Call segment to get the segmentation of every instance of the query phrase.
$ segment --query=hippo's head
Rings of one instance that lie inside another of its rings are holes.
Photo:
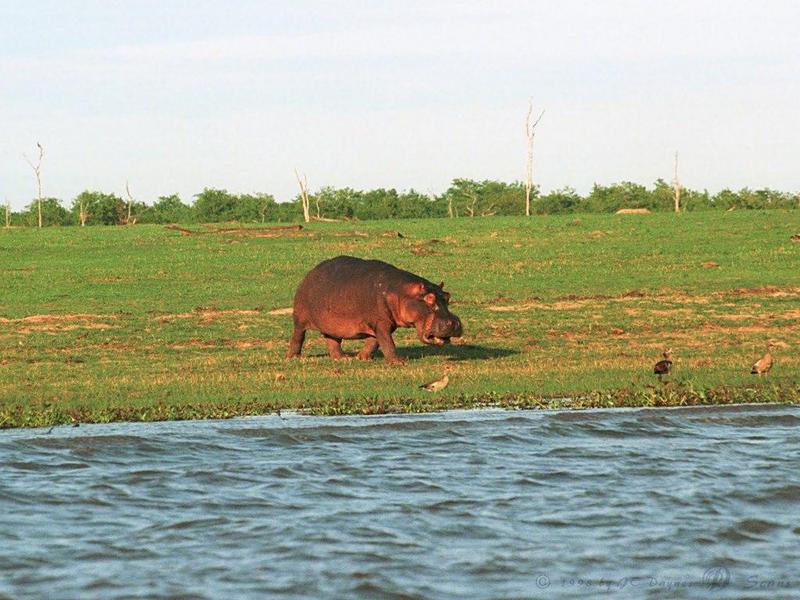
[[[462,335],[462,325],[460,319],[449,310],[450,293],[443,291],[443,283],[437,286],[428,282],[414,282],[407,286],[403,306],[404,320],[415,327],[420,341],[427,344],[440,346],[449,342],[451,337],[458,337]]]

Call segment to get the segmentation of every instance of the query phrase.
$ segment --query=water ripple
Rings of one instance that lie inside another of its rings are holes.
[[[0,432],[0,598],[260,597],[511,598],[642,598],[787,598],[800,596],[800,577],[782,566],[800,564],[796,516],[800,502],[800,411],[789,406],[729,407],[566,412],[465,411],[433,415],[324,418],[290,416],[187,423],[124,424]]]

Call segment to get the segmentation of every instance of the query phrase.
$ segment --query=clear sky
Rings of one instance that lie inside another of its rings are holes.
[[[782,1],[472,1],[468,0],[336,1],[48,1],[24,2],[0,0],[0,197],[19,209],[34,197],[34,177],[22,154],[35,155],[37,140],[44,145],[43,192],[68,202],[84,188],[123,194],[126,178],[136,198],[149,202],[177,191],[186,202],[204,187],[221,187],[233,192],[270,192],[282,201],[297,193],[293,167],[307,173],[312,188],[327,185],[361,188],[392,187],[439,193],[456,177],[523,180],[525,151],[523,121],[529,97],[546,112],[537,131],[534,177],[544,191],[569,185],[585,193],[593,184],[629,180],[649,185],[657,178],[671,179],[673,152],[680,150],[681,181],[691,188],[764,187],[800,192],[800,1]]]

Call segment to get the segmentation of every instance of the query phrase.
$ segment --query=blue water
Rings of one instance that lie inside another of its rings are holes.
[[[226,421],[102,425],[0,432],[0,598],[558,598],[799,598],[800,587],[800,410],[786,406],[746,406],[719,408],[561,412],[481,411],[409,416],[326,418],[274,416]]]

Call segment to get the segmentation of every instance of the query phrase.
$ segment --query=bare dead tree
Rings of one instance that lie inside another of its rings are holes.
[[[127,212],[126,225],[133,225],[137,222],[135,218],[132,219],[132,206],[134,199],[130,191],[129,186],[129,182],[126,180],[125,188],[128,199],[127,208]]]
[[[465,211],[469,214],[470,218],[475,216],[475,207],[477,203],[478,197],[473,193],[469,194],[471,201],[468,205],[465,205]]]
[[[5,209],[5,227],[6,229],[10,228],[10,216],[11,210],[10,203],[6,198]]]
[[[38,159],[34,165],[33,161],[27,157],[24,153],[23,156],[33,170],[37,181],[37,194],[38,216],[38,226],[40,229],[43,225],[42,210],[42,196],[41,173],[41,165],[44,152],[41,144],[38,141],[36,144],[39,152]]]
[[[681,186],[679,181],[678,172],[678,153],[676,150],[674,158],[674,178],[673,182],[674,194],[674,209],[675,213],[679,213],[681,209],[680,204],[681,190]]]
[[[533,112],[533,103],[531,98],[525,120],[525,132],[527,140],[527,145],[526,184],[525,189],[526,193],[525,204],[525,215],[530,217],[530,198],[533,185],[533,146],[536,128],[544,113],[544,109],[533,122],[531,119]]]
[[[85,226],[88,219],[88,213],[86,205],[86,201],[83,197],[81,194],[81,198],[79,204],[79,218],[81,227]]]
[[[308,185],[307,176],[303,173],[302,179],[296,168],[294,171],[301,191],[301,197],[304,219],[306,223],[310,222],[310,211],[308,191]]]

